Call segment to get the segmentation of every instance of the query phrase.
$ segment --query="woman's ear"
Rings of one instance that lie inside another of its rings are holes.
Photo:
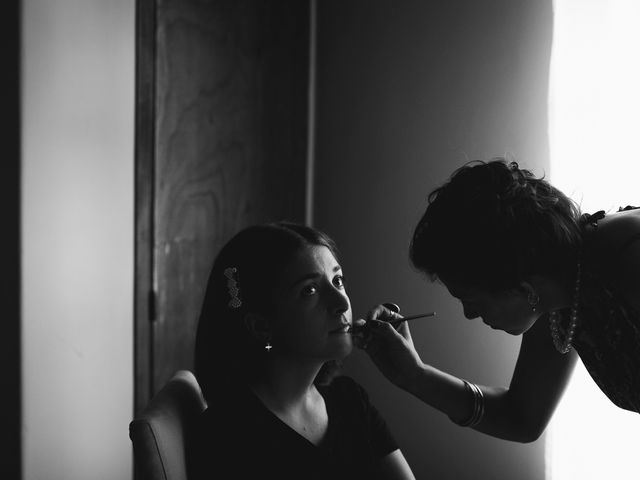
[[[249,312],[244,315],[243,320],[247,329],[254,338],[262,342],[270,341],[272,335],[269,323],[266,318],[261,315],[251,312]]]
[[[536,289],[533,284],[529,281],[523,281],[519,283],[518,289],[526,295],[536,294]]]
[[[545,287],[548,282],[547,278],[541,275],[532,275],[520,282],[519,286],[519,290],[527,295],[531,294],[543,296],[543,293],[549,289]]]
[[[534,312],[538,311],[541,298],[537,288],[529,281],[524,281],[520,283],[519,288],[524,294],[531,309]]]

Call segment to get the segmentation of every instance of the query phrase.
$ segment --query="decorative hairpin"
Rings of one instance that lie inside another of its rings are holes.
[[[229,294],[231,298],[228,304],[229,307],[235,309],[239,308],[242,304],[239,294],[240,293],[238,283],[238,271],[236,267],[229,267],[224,270],[224,274],[227,279],[227,286]]]

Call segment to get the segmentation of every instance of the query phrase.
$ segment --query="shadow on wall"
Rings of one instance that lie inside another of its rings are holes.
[[[552,18],[551,1],[443,2],[402,2],[376,1],[318,2],[317,107],[314,225],[329,232],[340,246],[355,317],[360,316],[375,303],[394,301],[407,313],[434,310],[439,313],[434,321],[411,325],[414,340],[424,361],[475,382],[508,385],[520,339],[488,330],[484,325],[464,320],[461,308],[440,285],[429,283],[409,267],[408,248],[413,227],[425,209],[427,193],[466,161],[510,153],[524,166],[537,173],[548,171],[547,100]],[[544,479],[544,437],[527,446],[495,439],[452,424],[447,418],[386,381],[362,352],[356,352],[347,361],[346,370],[365,385],[395,433],[418,478],[467,479],[479,478],[533,480]],[[472,214],[473,205],[460,215]]]

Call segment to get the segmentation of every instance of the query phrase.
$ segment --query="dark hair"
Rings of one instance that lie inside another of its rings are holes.
[[[574,269],[582,239],[579,208],[571,199],[542,178],[536,178],[530,171],[520,168],[516,162],[508,162],[503,158],[495,158],[490,161],[472,161],[455,171],[448,182],[431,192],[428,197],[428,207],[415,228],[410,247],[410,259],[417,269],[429,275],[432,280],[440,279],[495,292],[516,288],[521,281],[534,274],[550,275],[562,280]]]
[[[247,312],[258,313],[269,321],[275,314],[275,292],[276,280],[297,252],[308,246],[326,246],[338,261],[338,250],[332,239],[321,231],[298,223],[283,221],[251,226],[240,231],[225,244],[218,254],[211,269],[199,318],[195,348],[195,373],[201,385],[205,398],[210,398],[217,384],[234,384],[247,385],[262,375],[265,351],[264,344],[258,341],[247,329],[243,317]],[[229,304],[231,298],[225,268],[236,268],[241,304],[240,308],[232,308]],[[316,384],[326,384],[336,375],[340,367],[340,361],[325,362],[315,381]]]

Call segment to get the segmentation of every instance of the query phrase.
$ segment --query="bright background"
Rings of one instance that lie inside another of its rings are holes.
[[[636,145],[640,128],[640,3],[635,0],[555,0],[554,5],[554,26],[550,80],[549,125],[550,151],[550,180],[558,187],[581,204],[582,211],[590,213],[604,209],[608,214],[627,205],[640,205],[640,157]],[[616,408],[597,387],[580,362],[547,434],[547,480],[599,480],[605,478],[638,479],[637,459],[640,434],[638,415]]]
[[[133,335],[134,195],[133,186],[135,1],[131,0],[26,0],[22,2],[22,242],[21,250],[22,272],[22,454],[23,480],[124,480],[132,477],[132,452],[127,428],[133,412]]]

